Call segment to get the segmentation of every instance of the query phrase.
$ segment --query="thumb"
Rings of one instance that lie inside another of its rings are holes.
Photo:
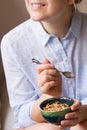
[[[51,64],[51,63],[46,57],[43,61],[44,64]]]
[[[79,100],[75,99],[74,103],[71,107],[72,111],[76,110],[81,106],[81,102]]]

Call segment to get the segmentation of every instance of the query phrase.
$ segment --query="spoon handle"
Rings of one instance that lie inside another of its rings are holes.
[[[37,60],[33,58],[32,61],[34,63],[39,64],[43,64]]]

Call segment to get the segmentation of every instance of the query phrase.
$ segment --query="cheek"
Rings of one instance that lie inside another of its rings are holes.
[[[27,6],[29,5],[29,1],[27,0],[25,0],[26,7]]]
[[[27,11],[29,12],[30,8],[29,10],[30,7],[29,6],[29,0],[25,0],[25,3]]]
[[[54,1],[49,3],[48,6],[48,11],[53,12],[58,12],[56,13],[63,11],[61,10],[65,10],[63,9],[67,6],[68,2],[67,4],[66,0],[60,0],[62,1],[58,0],[54,0]]]

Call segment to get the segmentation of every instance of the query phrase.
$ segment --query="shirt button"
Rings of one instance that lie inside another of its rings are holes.
[[[65,59],[65,63],[66,62],[69,60]]]
[[[71,85],[72,83],[72,81],[70,80],[68,80],[68,84]]]

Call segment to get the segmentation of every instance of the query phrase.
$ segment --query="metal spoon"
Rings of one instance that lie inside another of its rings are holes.
[[[66,71],[64,72],[58,71],[61,73],[67,78],[75,78],[75,75],[71,72]],[[39,64],[43,64],[41,62],[33,58],[32,61],[34,63]]]

